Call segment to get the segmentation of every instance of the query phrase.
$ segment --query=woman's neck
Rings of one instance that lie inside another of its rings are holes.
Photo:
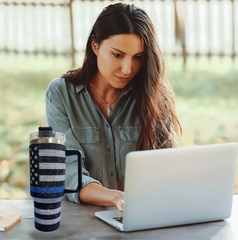
[[[122,91],[124,94],[125,90],[126,89],[119,89],[115,88],[111,85],[104,79],[103,79],[101,75],[97,74],[90,80],[88,88],[91,88],[91,91],[90,91],[93,95],[94,96],[96,95],[103,100],[108,103],[111,103],[116,97],[116,100],[120,98]]]

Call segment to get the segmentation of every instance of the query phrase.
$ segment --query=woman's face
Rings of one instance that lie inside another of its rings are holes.
[[[92,42],[92,48],[97,57],[98,72],[96,76],[102,81],[106,84],[108,83],[115,88],[124,88],[134,77],[140,69],[142,65],[143,61],[144,44],[142,39],[138,36],[134,34],[117,34],[119,35],[114,35],[107,39],[103,41],[100,45],[96,42]]]

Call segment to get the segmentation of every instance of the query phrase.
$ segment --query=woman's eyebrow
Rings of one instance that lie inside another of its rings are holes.
[[[123,54],[127,54],[122,51],[116,48],[112,47],[111,48]],[[144,51],[140,52],[133,55],[138,55],[144,53]]]

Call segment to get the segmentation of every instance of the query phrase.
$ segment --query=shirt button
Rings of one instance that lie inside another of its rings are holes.
[[[110,176],[113,176],[115,174],[112,172],[111,171]]]
[[[112,149],[108,148],[108,152],[111,152],[111,150]]]

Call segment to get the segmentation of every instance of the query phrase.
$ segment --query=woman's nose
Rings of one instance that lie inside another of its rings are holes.
[[[124,60],[123,58],[122,65],[121,71],[122,71],[124,75],[130,75],[131,73],[131,60],[126,58]]]

